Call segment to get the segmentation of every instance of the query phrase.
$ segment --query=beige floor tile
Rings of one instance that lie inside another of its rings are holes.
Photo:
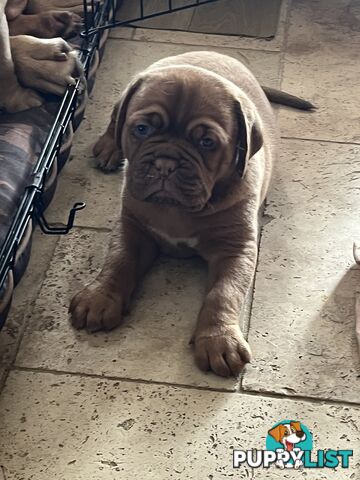
[[[118,27],[110,30],[109,38],[115,39],[113,38],[125,39],[130,40],[133,36],[135,31],[135,27]]]
[[[360,269],[355,267],[352,255],[352,241],[360,236],[360,224],[357,217],[358,207],[360,203],[360,178],[356,162],[360,154],[360,146],[287,140],[282,142],[281,154],[277,165],[266,212],[270,221],[263,230],[249,338],[254,353],[254,362],[245,375],[244,386],[247,390],[269,391],[289,395],[299,395],[359,402],[360,394],[359,369],[359,358],[354,331],[354,307],[355,293],[360,291]]]
[[[59,178],[55,197],[48,211],[48,218],[54,222],[66,222],[69,210],[75,202],[83,201],[87,204],[86,208],[77,214],[75,225],[97,227],[111,227],[119,210],[119,203],[122,180],[122,173],[104,174],[93,167],[91,149],[98,136],[104,132],[109,121],[113,106],[118,100],[122,91],[133,75],[142,70],[155,61],[163,57],[198,49],[196,47],[171,44],[148,43],[117,40],[108,40],[104,58],[97,75],[97,79],[93,95],[88,104],[85,118],[75,136],[72,152],[72,159],[64,168]],[[274,53],[243,51],[217,48],[216,50],[236,57],[249,65],[262,81],[271,86],[276,86],[279,82],[279,55]],[[114,58],[122,59],[114,63]]]
[[[193,32],[208,33],[264,38],[269,38],[274,37],[277,33],[282,4],[282,0],[269,0],[265,3],[261,0],[221,0],[195,9],[188,30]]]
[[[0,426],[0,449],[3,453],[1,462],[8,479],[65,480],[131,479],[219,480],[225,478],[280,479],[340,480],[355,479],[359,466],[359,452],[356,448],[360,440],[358,426],[360,419],[359,409],[336,405],[314,405],[304,402],[207,391],[113,381],[102,379],[24,372],[13,372],[8,380],[0,402],[0,410],[5,414]],[[287,418],[299,419],[314,433],[314,449],[355,449],[348,469],[329,470],[285,471],[272,468],[267,471],[262,469],[250,470],[246,467],[236,470],[232,469],[232,448],[244,449],[265,448],[265,436],[274,423]]]
[[[12,306],[4,327],[0,333],[0,363],[7,365],[11,363],[14,359],[17,351],[19,340],[22,334],[27,317],[29,316],[39,293],[59,237],[43,235],[39,229],[36,229],[33,238],[33,242],[32,251],[29,264],[25,273],[21,281],[14,292]]]
[[[311,138],[352,142],[360,142],[359,115],[357,101],[360,95],[358,54],[360,46],[359,16],[359,2],[348,0],[319,0],[315,1],[299,0],[292,5],[288,37],[284,60],[284,67],[282,88],[303,96],[318,105],[318,111],[305,117],[290,109],[283,110],[280,115],[282,135],[304,138]]]
[[[156,42],[146,41],[132,41],[111,39],[107,44],[105,56],[101,69],[102,74],[101,79],[97,84],[96,88],[100,88],[106,90],[108,99],[113,95],[119,94],[134,74],[142,70],[152,63],[166,56],[175,55],[190,51],[203,50],[208,50],[208,44],[203,46],[169,43],[165,44]],[[232,56],[240,60],[249,65],[252,70],[262,82],[266,82],[269,86],[276,86],[279,84],[280,72],[280,58],[277,52],[242,50],[238,47],[232,48],[225,48],[214,46],[212,50]],[[121,58],[122,62],[113,62],[114,57]],[[102,102],[97,101],[98,110]],[[177,32],[169,32],[172,34]]]
[[[200,260],[185,260],[161,259],[145,280],[134,301],[132,312],[125,320],[125,324],[108,334],[89,334],[73,330],[68,321],[67,310],[71,296],[94,277],[102,264],[107,238],[105,233],[82,230],[65,239],[61,239],[48,272],[46,281],[33,310],[17,359],[17,365],[66,371],[109,375],[119,377],[204,386],[232,390],[236,388],[235,380],[217,378],[214,374],[204,374],[196,368],[189,342],[200,306],[205,286],[205,268]]]
[[[139,40],[149,42],[174,43],[184,45],[193,45],[202,46],[213,49],[217,47],[244,49],[250,49],[268,51],[280,51],[283,45],[285,36],[285,29],[288,10],[288,0],[283,0],[277,34],[274,38],[269,40],[265,39],[233,36],[229,35],[220,35],[196,33],[192,32],[163,30],[157,30],[142,28],[137,28],[133,37],[134,40]]]

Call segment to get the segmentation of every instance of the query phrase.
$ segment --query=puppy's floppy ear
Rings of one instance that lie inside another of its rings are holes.
[[[116,105],[113,111],[112,115],[112,119],[115,123],[115,142],[118,148],[118,149],[122,151],[122,133],[126,117],[127,109],[130,101],[134,94],[139,88],[143,81],[143,77],[139,76],[130,82],[122,94],[120,101]]]
[[[281,439],[283,438],[284,432],[284,428],[286,428],[282,425],[279,425],[268,431],[268,434],[273,437],[276,441],[277,442],[281,443]]]
[[[290,425],[293,426],[296,430],[297,431],[301,431],[302,429],[301,430],[301,426],[300,422],[290,422]]]
[[[261,121],[256,112],[254,106],[250,102],[243,99],[242,101],[236,100],[235,107],[235,111],[238,127],[238,140],[236,150],[235,162],[238,173],[243,177],[245,175],[249,160],[259,151],[263,144],[263,139]]]

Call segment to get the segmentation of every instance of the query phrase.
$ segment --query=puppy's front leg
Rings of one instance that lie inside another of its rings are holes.
[[[74,328],[86,328],[92,332],[103,329],[109,330],[121,324],[123,312],[127,309],[132,294],[140,279],[152,264],[158,253],[156,243],[144,232],[140,228],[130,217],[122,216],[118,225],[115,229],[104,266],[94,283],[86,287],[72,298],[69,310]]]
[[[250,348],[241,331],[239,324],[239,316],[242,309],[247,291],[252,281],[256,265],[257,255],[257,246],[256,235],[250,240],[244,241],[237,249],[237,254],[231,253],[223,245],[222,252],[209,259],[209,288],[203,305],[199,314],[198,321],[193,338],[196,362],[200,369],[205,371],[210,370],[221,376],[237,376],[240,372],[245,363],[249,362],[251,358]]]

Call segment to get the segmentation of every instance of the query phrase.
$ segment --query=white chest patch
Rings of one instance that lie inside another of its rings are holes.
[[[196,237],[172,237],[163,232],[156,229],[150,227],[151,231],[154,233],[163,240],[170,245],[174,247],[185,246],[191,248],[196,248],[198,241]]]

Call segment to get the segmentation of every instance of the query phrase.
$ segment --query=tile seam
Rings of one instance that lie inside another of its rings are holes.
[[[246,47],[238,46],[240,45],[233,46],[215,45],[211,43],[185,43],[181,42],[177,43],[170,43],[165,41],[147,40],[143,40],[132,38],[124,38],[112,37],[111,40],[122,41],[134,42],[150,44],[152,43],[166,45],[174,45],[194,47],[204,47],[208,46],[211,48],[227,49],[238,50],[242,50],[258,52],[266,53],[277,54],[281,53],[281,49],[267,49]],[[173,32],[170,30],[163,30],[166,32]],[[238,36],[234,38],[239,38]]]
[[[350,401],[315,397],[309,397],[298,395],[291,395],[291,396],[279,394],[275,392],[263,392],[249,389],[241,392],[234,390],[185,384],[142,379],[137,379],[107,375],[95,374],[48,369],[43,368],[27,367],[13,365],[10,371],[19,372],[25,372],[37,374],[50,374],[56,376],[70,376],[80,378],[88,378],[118,382],[169,387],[181,389],[212,392],[217,393],[224,393],[232,395],[259,397],[273,399],[278,399],[304,402],[319,405],[334,405],[355,407],[360,409],[360,403]]]

